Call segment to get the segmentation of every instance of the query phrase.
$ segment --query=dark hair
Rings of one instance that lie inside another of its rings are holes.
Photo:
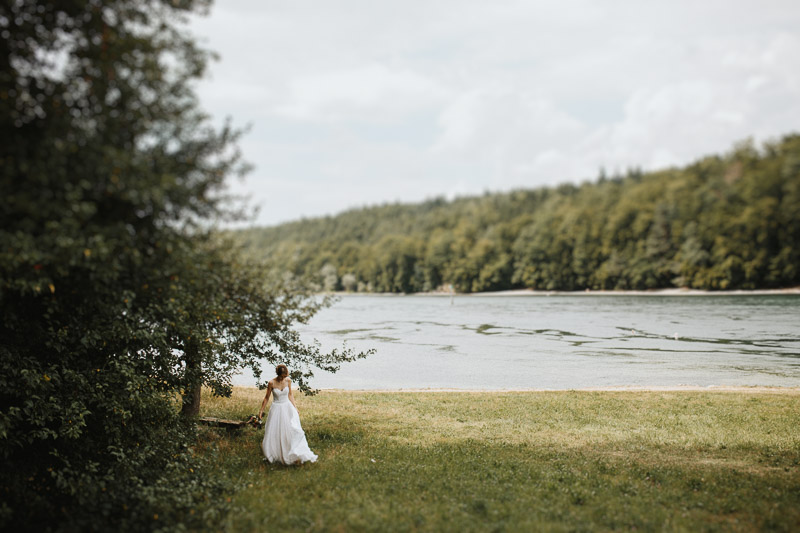
[[[279,382],[283,380],[287,375],[288,377],[288,370],[287,366],[283,364],[278,364],[280,365],[277,365],[275,370],[276,370],[277,381]]]

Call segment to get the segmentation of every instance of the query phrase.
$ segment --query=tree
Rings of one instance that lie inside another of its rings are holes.
[[[184,412],[196,412],[199,387],[205,383],[222,395],[230,390],[230,374],[244,365],[258,371],[263,361],[291,363],[301,388],[308,389],[313,366],[334,370],[340,362],[362,355],[348,352],[321,353],[317,346],[304,344],[293,327],[326,304],[291,280],[277,279],[260,266],[243,259],[211,229],[216,221],[238,217],[235,206],[224,196],[225,179],[246,169],[235,147],[238,133],[227,126],[217,130],[210,126],[192,91],[192,81],[202,75],[209,57],[184,30],[185,16],[208,8],[205,0],[141,0],[43,2],[6,0],[0,4],[0,199],[0,456],[2,460],[0,527],[5,530],[143,530],[210,527],[206,521],[224,511],[223,487],[203,474],[204,468],[190,452],[195,429],[190,419],[179,416],[175,398],[184,393]]]
[[[330,263],[326,263],[320,270],[320,276],[322,280],[323,287],[325,291],[335,291],[339,282],[338,276],[336,271],[336,267]]]
[[[347,273],[342,276],[341,283],[344,290],[348,292],[352,292],[356,291],[358,284],[358,280],[356,276],[352,273]]]
[[[167,323],[166,334],[170,344],[171,366],[159,379],[167,380],[183,393],[183,415],[195,415],[199,412],[201,387],[206,384],[216,395],[227,396],[231,393],[230,379],[233,373],[242,368],[249,368],[260,382],[263,364],[273,367],[279,363],[290,363],[293,380],[299,390],[314,393],[309,383],[315,367],[335,372],[343,362],[366,356],[372,352],[355,353],[347,349],[322,352],[316,344],[305,343],[294,329],[295,325],[306,322],[319,310],[333,302],[330,296],[317,297],[312,291],[314,285],[291,276],[279,275],[261,262],[245,259],[231,242],[209,236],[184,255],[185,262],[176,275],[171,276],[171,284],[175,286],[174,298],[158,307],[153,319]]]

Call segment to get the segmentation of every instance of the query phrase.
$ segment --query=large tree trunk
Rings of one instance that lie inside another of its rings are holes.
[[[197,346],[194,342],[188,342],[186,349],[186,376],[187,382],[184,393],[182,398],[183,402],[181,411],[182,415],[189,417],[198,415],[200,408],[202,383],[201,364]]]
[[[199,414],[201,397],[201,385],[193,385],[190,390],[188,388],[183,396],[183,403],[181,413],[185,416],[196,416]]]

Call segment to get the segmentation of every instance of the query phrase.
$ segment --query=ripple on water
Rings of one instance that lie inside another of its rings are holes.
[[[301,331],[305,339],[318,338],[325,349],[339,347],[344,338],[352,349],[376,348],[380,356],[344,365],[339,375],[316,372],[315,387],[377,388],[408,387],[409,381],[424,387],[463,388],[557,388],[596,387],[630,384],[659,386],[675,384],[793,386],[800,384],[800,339],[796,324],[800,323],[800,296],[740,296],[664,297],[657,296],[553,295],[547,297],[459,296],[454,299],[418,296],[389,299],[369,296],[344,297],[330,309],[323,310]],[[500,370],[497,376],[487,376],[481,370],[488,360]],[[428,362],[423,378],[413,362]]]

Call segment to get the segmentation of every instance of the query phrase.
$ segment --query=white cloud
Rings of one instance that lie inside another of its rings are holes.
[[[241,0],[226,0],[215,5],[211,19],[194,22],[195,31],[209,37],[208,45],[222,54],[222,61],[212,66],[212,77],[200,86],[200,98],[215,116],[231,115],[236,123],[254,125],[241,147],[258,169],[238,187],[264,206],[261,223],[273,223],[302,216],[335,212],[352,206],[399,200],[413,201],[441,194],[464,194],[593,178],[601,166],[610,171],[638,165],[646,169],[687,163],[700,156],[728,150],[734,142],[751,136],[760,141],[800,128],[800,3],[771,0],[758,4],[741,0],[638,2],[632,0],[512,1],[482,2],[466,0],[379,2],[356,0],[339,2],[305,1],[257,3]]]
[[[559,170],[553,164],[558,147],[573,145],[587,130],[582,123],[560,110],[549,100],[506,86],[496,86],[469,91],[456,98],[440,113],[441,134],[432,148],[432,152],[487,165],[492,174],[486,176],[485,186],[494,189],[522,185],[532,177],[541,184],[572,177],[547,175],[547,172]]]
[[[274,113],[301,120],[348,120],[364,118],[378,119],[396,117],[443,101],[447,95],[447,90],[436,82],[408,69],[392,69],[383,64],[375,63],[354,68],[309,74],[290,81],[286,102],[275,107]]]

